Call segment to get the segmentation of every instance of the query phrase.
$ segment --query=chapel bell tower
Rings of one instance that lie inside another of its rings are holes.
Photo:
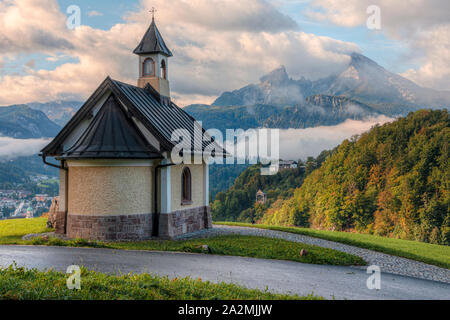
[[[148,83],[163,96],[170,98],[170,90],[168,78],[168,58],[172,56],[172,52],[168,49],[155,23],[154,15],[155,11],[154,7],[151,11],[153,16],[151,24],[140,43],[133,52],[139,56],[139,72],[138,87],[144,88]]]

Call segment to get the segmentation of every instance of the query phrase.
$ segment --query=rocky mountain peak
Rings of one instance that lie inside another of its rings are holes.
[[[376,62],[365,56],[359,53],[355,52],[354,52],[350,54],[351,59],[350,66],[357,68],[361,67],[366,66],[378,67],[381,68]]]
[[[268,74],[260,78],[261,83],[268,83],[272,85],[282,85],[287,83],[291,80],[286,70],[285,66],[280,66],[280,67],[274,70]]]

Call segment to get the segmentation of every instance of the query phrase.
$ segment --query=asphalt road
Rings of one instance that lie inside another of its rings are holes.
[[[199,278],[216,282],[233,282],[250,288],[267,289],[273,292],[292,293],[303,295],[313,293],[327,298],[344,299],[450,299],[450,284],[385,273],[381,273],[381,290],[369,290],[365,284],[369,276],[364,269],[353,267],[331,266],[316,265],[285,261],[226,256],[167,252],[128,251],[107,249],[24,246],[0,246],[0,266],[6,267],[15,262],[20,266],[24,266],[28,268],[47,269],[51,267],[65,272],[69,265],[81,265],[100,272],[113,273],[123,272],[148,273],[172,277],[186,277]]]

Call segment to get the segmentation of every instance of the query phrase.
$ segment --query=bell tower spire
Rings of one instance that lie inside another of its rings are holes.
[[[168,59],[172,57],[172,53],[166,45],[155,23],[155,17],[156,9],[152,8],[150,12],[152,15],[152,21],[142,40],[133,52],[139,56],[139,72],[138,87],[144,88],[148,83],[163,96],[170,97],[170,89],[168,77]]]

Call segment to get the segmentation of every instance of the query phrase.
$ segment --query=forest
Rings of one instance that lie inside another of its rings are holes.
[[[309,157],[305,163],[299,160],[297,169],[286,169],[280,170],[276,175],[260,175],[261,165],[256,165],[250,166],[238,176],[229,190],[217,193],[211,207],[214,220],[249,222],[255,222],[262,218],[267,209],[273,204],[292,197],[295,189],[303,183],[304,178],[321,164],[331,152],[325,151],[320,154],[317,158]],[[267,195],[267,200],[265,204],[256,204],[256,194],[259,189]]]
[[[450,163],[449,157],[450,123],[448,110],[420,110],[390,123],[372,128],[369,132],[345,141],[332,151],[323,153],[312,168],[306,165],[304,172],[300,169],[296,172],[282,172],[272,177],[261,177],[256,167],[250,167],[237,178],[234,185],[226,192],[218,193],[212,207],[215,220],[249,221],[253,220],[258,223],[307,227],[319,229],[358,232],[440,244],[450,244]],[[269,201],[262,207],[255,205],[255,193],[259,188],[268,194]]]

